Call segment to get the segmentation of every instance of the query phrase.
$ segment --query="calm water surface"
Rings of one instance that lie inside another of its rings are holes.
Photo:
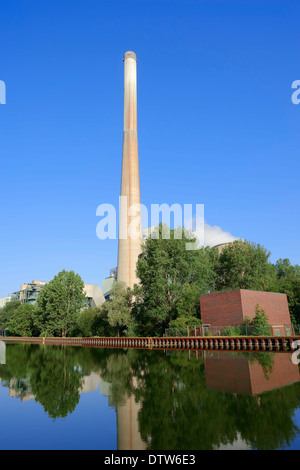
[[[5,358],[6,364],[0,365],[0,449],[84,449],[125,450],[138,449],[161,450],[234,449],[300,449],[300,381],[299,368],[291,362],[291,355],[286,353],[192,352],[132,350],[89,348],[19,344],[7,344]]]

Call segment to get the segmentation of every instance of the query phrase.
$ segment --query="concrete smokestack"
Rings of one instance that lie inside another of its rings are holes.
[[[124,121],[123,144],[122,174],[121,183],[121,194],[119,216],[119,235],[118,258],[118,267],[117,280],[122,281],[131,289],[138,280],[136,274],[136,265],[138,257],[141,251],[142,231],[140,200],[139,164],[138,155],[137,124],[137,61],[135,52],[130,51],[125,53],[124,60]]]

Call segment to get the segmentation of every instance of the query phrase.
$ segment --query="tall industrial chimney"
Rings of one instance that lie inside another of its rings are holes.
[[[117,280],[122,281],[131,289],[138,280],[136,274],[136,265],[138,257],[141,251],[142,231],[140,200],[139,164],[138,155],[137,124],[137,61],[135,52],[127,51],[124,57],[124,121],[123,144],[122,174],[121,183],[121,193],[119,215],[119,235]]]

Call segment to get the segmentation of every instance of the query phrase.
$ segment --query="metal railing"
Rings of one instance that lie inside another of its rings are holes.
[[[297,329],[291,324],[285,324],[283,325],[261,326],[233,325],[229,326],[221,325],[214,326],[210,325],[194,326],[188,326],[185,328],[171,328],[165,329],[164,337],[198,337],[221,336],[287,336],[292,336],[300,334],[300,324]]]

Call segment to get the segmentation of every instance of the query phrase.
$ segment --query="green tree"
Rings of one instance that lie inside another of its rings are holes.
[[[279,279],[285,279],[291,276],[292,277],[300,278],[300,266],[298,265],[293,266],[288,258],[282,259],[281,258],[276,262],[275,266],[278,278]]]
[[[83,373],[77,362],[77,356],[73,348],[65,347],[48,347],[44,349],[39,348],[32,358],[30,365],[30,383],[32,392],[35,396],[35,400],[40,403],[51,418],[55,419],[61,417],[65,417],[74,411],[80,400],[80,389],[82,385]]]
[[[36,324],[42,335],[53,336],[60,336],[64,337],[75,328],[79,313],[86,304],[86,297],[84,293],[84,284],[80,276],[72,271],[67,272],[63,270],[54,277],[54,279],[47,284],[42,291],[37,301],[37,307]]]
[[[95,320],[98,314],[99,310],[97,307],[90,307],[81,311],[78,315],[75,332],[77,333],[76,336],[90,337],[94,335],[94,326]]]
[[[256,335],[261,336],[266,335],[270,335],[272,331],[272,327],[269,323],[268,318],[264,310],[259,307],[258,303],[255,307],[255,315],[253,320],[253,324],[254,330]]]
[[[271,253],[267,251],[264,247],[255,243],[241,240],[237,240],[232,243],[224,247],[219,258],[217,286],[217,290],[253,289],[254,290],[265,290],[268,285],[268,276],[270,275],[269,266],[269,258]]]
[[[172,335],[177,336],[180,334],[185,335],[183,336],[189,335],[187,336],[193,335],[193,327],[195,326],[201,326],[202,324],[202,320],[194,316],[189,315],[185,316],[183,315],[179,315],[176,319],[171,321],[169,325],[169,327],[172,331]],[[192,327],[191,331],[189,327]]]
[[[113,335],[113,329],[109,322],[108,317],[109,310],[107,306],[109,302],[105,302],[101,307],[90,307],[84,310],[79,313],[75,332],[77,336],[81,336],[85,337],[96,336],[104,337]]]
[[[200,312],[199,291],[199,287],[196,282],[191,284],[187,282],[188,283],[182,284],[181,295],[178,299],[174,307],[178,316],[178,318],[183,317],[187,318],[191,318],[191,320],[196,317],[200,318]]]
[[[8,327],[9,322],[13,316],[17,308],[21,305],[21,301],[9,301],[4,307],[0,309],[0,330],[3,330]]]
[[[161,335],[168,326],[171,321],[182,315],[184,316],[199,317],[199,295],[214,289],[216,281],[214,267],[215,267],[217,250],[208,248],[200,248],[196,250],[187,250],[186,243],[193,241],[180,229],[176,230],[170,230],[170,238],[166,239],[162,236],[164,228],[161,224],[156,230],[156,238],[148,238],[143,245],[141,254],[137,263],[137,274],[140,280],[140,286],[135,289],[134,296],[136,300],[133,309],[133,315],[138,326],[140,335]],[[178,238],[179,230],[183,237]]]
[[[114,330],[112,326],[110,325],[108,316],[109,310],[108,306],[108,302],[105,302],[102,306],[97,308],[97,314],[94,319],[92,329],[94,337],[95,336],[103,337],[110,336],[114,336]]]
[[[34,321],[35,307],[28,303],[26,304],[20,304],[17,308],[13,310],[13,314],[11,318],[8,323],[8,329],[9,335],[14,336],[29,337],[33,336],[35,328],[34,327]]]
[[[245,317],[241,325],[241,335],[258,336],[267,336],[271,335],[272,331],[272,327],[269,323],[268,318],[264,310],[259,307],[259,304],[256,304],[255,309],[255,314],[254,318],[250,319],[249,317]]]
[[[291,315],[294,320],[294,323],[300,325],[300,265],[291,265],[290,260],[288,259],[280,259],[275,263],[275,268],[277,273],[278,291],[286,294],[288,299],[289,307]]]
[[[107,315],[108,322],[112,329],[114,336],[119,336],[125,334],[129,330],[132,321],[131,314],[131,302],[132,294],[129,288],[127,288],[123,282],[114,282],[110,296],[110,300],[105,303],[102,307],[103,312],[108,314]]]

